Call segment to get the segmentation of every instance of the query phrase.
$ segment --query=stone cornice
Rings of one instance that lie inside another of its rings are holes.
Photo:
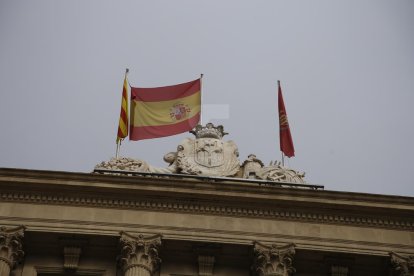
[[[121,176],[99,175],[83,173],[76,173],[11,169],[0,169],[0,200],[10,202],[83,206],[179,212],[187,213],[260,218],[361,226],[409,230],[414,230],[414,198],[406,197],[309,190],[273,187],[227,182],[218,182],[170,178],[135,177]]]

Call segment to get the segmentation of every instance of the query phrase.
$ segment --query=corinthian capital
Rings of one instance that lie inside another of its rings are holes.
[[[20,226],[13,228],[0,227],[0,260],[8,264],[10,270],[23,258],[24,254],[22,247],[22,239],[24,235],[25,226]]]
[[[270,246],[265,245],[258,242],[254,242],[254,263],[252,268],[254,275],[261,276],[288,276],[295,272],[295,270],[292,266],[293,259],[295,252],[295,244],[290,244],[282,246],[278,246],[274,244]]]
[[[398,276],[414,276],[414,255],[405,256],[398,254],[394,252],[389,253],[389,254],[391,258],[391,263],[394,269]]]
[[[121,253],[119,257],[119,261],[121,266],[125,274],[130,268],[138,267],[148,271],[149,275],[153,275],[154,271],[156,271],[161,261],[158,252],[161,245],[161,235],[157,235],[149,237],[145,237],[141,234],[137,236],[132,235],[125,232],[121,232],[120,245],[121,243]]]

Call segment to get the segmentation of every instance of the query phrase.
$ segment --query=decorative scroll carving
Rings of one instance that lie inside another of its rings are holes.
[[[67,269],[76,270],[78,267],[79,260],[81,252],[81,248],[79,247],[66,246],[65,248],[64,246],[64,268]]]
[[[158,269],[161,262],[158,252],[161,245],[161,235],[157,235],[150,237],[145,237],[141,234],[136,237],[125,232],[121,232],[120,245],[121,243],[121,253],[119,257],[119,263],[123,271],[125,276],[136,276],[147,275],[152,276]]]
[[[295,244],[290,244],[283,246],[279,246],[279,247],[275,245],[267,246],[258,242],[254,242],[254,263],[252,269],[254,275],[259,276],[288,276],[295,272],[295,270],[292,265],[293,259],[295,252]]]
[[[307,184],[304,180],[305,173],[299,173],[299,172],[292,169],[281,166],[280,162],[275,161],[272,165],[272,163],[268,166],[262,168],[256,173],[258,178],[264,180],[279,182],[291,183],[302,184]]]
[[[149,165],[144,161],[131,158],[122,157],[120,158],[111,158],[110,161],[105,161],[95,166],[95,169],[116,170],[119,170],[137,172],[149,172]]]
[[[414,276],[414,255],[404,256],[394,252],[390,252],[392,253],[389,253],[391,258],[391,263],[394,270],[397,274],[395,275],[402,276]]]
[[[22,238],[24,237],[24,233],[25,227],[20,225],[19,227],[11,228],[1,227],[0,230],[0,275],[9,275],[10,272],[20,260],[22,260],[24,253],[22,249]]]
[[[208,256],[200,255],[198,256],[199,274],[197,275],[202,276],[208,276],[213,275],[214,264],[215,258],[214,256]]]

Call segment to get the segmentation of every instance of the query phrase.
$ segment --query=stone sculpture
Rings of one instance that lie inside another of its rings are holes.
[[[240,165],[238,148],[234,141],[224,141],[222,137],[229,133],[224,132],[223,126],[214,126],[211,122],[204,126],[198,125],[195,129],[189,132],[195,135],[195,138],[185,138],[177,147],[177,151],[168,153],[164,156],[164,160],[170,165],[165,168],[160,168],[154,167],[144,161],[131,158],[122,157],[117,159],[113,158],[109,161],[102,162],[95,167],[95,170],[108,170],[115,174],[116,171],[150,173],[169,173],[193,175],[243,178],[264,180],[268,181],[290,183],[305,184],[304,177],[305,174],[283,166],[278,162],[271,162],[269,166],[265,166],[254,154],[250,154],[247,159]]]

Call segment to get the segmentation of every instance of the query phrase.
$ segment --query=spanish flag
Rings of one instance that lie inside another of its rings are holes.
[[[193,81],[185,83],[170,86],[151,88],[139,88],[131,87],[130,140],[141,140],[169,136],[189,131],[195,127],[200,122],[201,104],[201,78]]]
[[[122,141],[124,138],[128,136],[128,99],[127,92],[128,86],[127,77],[128,69],[127,69],[124,80],[122,95],[121,108],[118,129],[116,142]]]

